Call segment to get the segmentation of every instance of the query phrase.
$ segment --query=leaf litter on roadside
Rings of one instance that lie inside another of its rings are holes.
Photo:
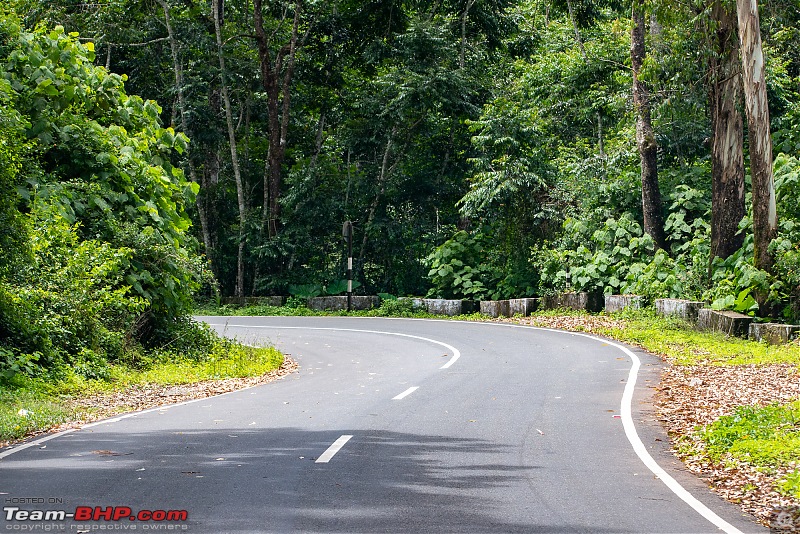
[[[196,399],[204,398],[279,380],[298,371],[299,366],[295,360],[285,356],[283,364],[277,369],[263,375],[252,377],[211,380],[189,384],[173,385],[158,385],[152,384],[134,385],[119,391],[108,393],[100,393],[67,401],[78,415],[75,419],[48,430],[48,432],[56,432],[80,427],[85,424],[122,413],[138,411],[161,407]],[[26,436],[27,439],[46,432],[40,432]],[[9,446],[12,442],[2,442],[1,447]],[[112,451],[92,451],[96,454],[107,453]]]
[[[713,462],[709,457],[699,429],[716,421],[721,417],[733,414],[739,406],[767,406],[775,404],[785,404],[800,398],[800,378],[797,367],[791,364],[769,365],[705,366],[673,366],[664,368],[657,395],[659,414],[673,442],[675,452],[684,461],[688,468],[710,484],[713,490],[728,500],[739,504],[742,510],[753,515],[763,524],[775,527],[774,520],[787,510],[800,510],[800,499],[782,494],[776,488],[794,470],[800,462],[764,469],[730,456],[725,457],[722,462]],[[782,524],[780,532],[800,532],[800,522]]]

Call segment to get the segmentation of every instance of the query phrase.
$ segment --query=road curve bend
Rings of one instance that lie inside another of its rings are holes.
[[[338,317],[199,317],[221,333],[248,343],[271,343],[300,362],[300,372],[278,382],[207,399],[140,413],[56,436],[36,446],[22,447],[0,459],[0,496],[18,510],[121,507],[133,510],[187,511],[187,517],[175,522],[129,519],[83,523],[67,520],[66,529],[161,530],[218,533],[273,532],[661,532],[665,533],[768,532],[690,475],[669,451],[668,440],[652,408],[653,387],[657,384],[661,362],[651,355],[591,336],[493,323]],[[6,512],[2,529],[33,525]]]

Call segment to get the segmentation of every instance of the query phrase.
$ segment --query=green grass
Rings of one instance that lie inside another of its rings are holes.
[[[134,385],[157,385],[162,386],[188,384],[207,380],[259,376],[279,367],[283,361],[283,355],[272,347],[250,347],[226,340],[220,340],[204,358],[199,359],[168,353],[161,354],[156,360],[142,368],[119,365],[109,365],[106,379],[88,379],[69,369],[60,369],[55,378],[51,376],[35,378],[19,376],[0,385],[0,442],[14,440],[51,429],[59,424],[78,419],[91,410],[78,411],[69,400],[97,393],[119,391]]]
[[[664,355],[680,365],[691,365],[701,363],[708,363],[716,365],[771,364],[785,363],[800,364],[800,345],[794,343],[783,345],[775,345],[727,336],[721,333],[703,332],[696,330],[689,324],[679,319],[659,317],[652,311],[645,310],[618,315],[624,322],[624,328],[610,328],[605,334],[621,341],[639,345],[652,353]]]
[[[16,388],[0,388],[0,441],[19,439],[27,435],[45,430],[76,418],[76,410],[69,407],[61,399],[39,388],[26,389]]]
[[[784,405],[775,405],[764,407],[745,406],[738,408],[734,414],[722,417],[700,431],[700,436],[704,443],[709,458],[719,463],[729,456],[736,460],[769,470],[779,467],[792,466],[800,459],[800,400]],[[800,497],[800,473],[794,469],[778,486],[778,490],[785,494]]]
[[[727,336],[721,333],[697,331],[689,322],[673,317],[663,317],[656,314],[654,310],[645,309],[612,314],[593,315],[583,311],[565,310],[552,310],[534,313],[531,317],[534,321],[539,318],[545,321],[563,317],[577,319],[584,318],[587,326],[592,325],[592,332],[623,342],[640,346],[651,353],[664,356],[677,365],[709,364],[714,365],[774,364],[787,363],[800,365],[800,345],[796,342],[783,345],[770,345],[745,339]],[[591,320],[595,317],[610,317],[622,326],[610,326]],[[575,330],[580,331],[589,331],[579,321]]]
[[[800,457],[800,400],[786,405],[773,405],[765,407],[742,406],[737,409],[734,414],[722,417],[702,430],[700,434],[706,446],[709,456],[715,461],[719,461],[727,454],[757,466],[787,465]]]

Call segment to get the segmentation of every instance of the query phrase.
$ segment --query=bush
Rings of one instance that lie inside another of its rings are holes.
[[[643,265],[654,250],[654,244],[649,235],[642,235],[641,227],[626,214],[617,220],[609,219],[599,228],[594,230],[584,222],[576,219],[568,219],[564,224],[565,234],[558,246],[545,255],[542,278],[544,284],[554,289],[566,288],[578,291],[600,291],[607,294],[618,293],[623,287],[633,265]]]
[[[381,301],[381,304],[377,311],[377,315],[381,316],[398,317],[409,317],[414,315],[417,310],[413,304],[413,300],[409,299],[386,298]]]
[[[429,267],[428,275],[432,286],[428,293],[428,297],[455,299],[470,299],[479,300],[493,296],[490,291],[498,277],[494,269],[483,260],[482,234],[472,235],[465,231],[458,231],[453,237],[434,250],[435,251],[424,260]]]
[[[7,379],[15,372],[34,373],[31,361],[42,367],[69,365],[90,374],[102,373],[103,361],[120,359],[124,350],[126,332],[130,333],[135,322],[145,307],[144,300],[133,294],[123,280],[123,273],[131,256],[130,250],[91,240],[79,240],[76,225],[71,225],[50,209],[43,207],[32,215],[31,249],[34,259],[6,281],[0,281],[0,344],[6,360],[0,365]]]

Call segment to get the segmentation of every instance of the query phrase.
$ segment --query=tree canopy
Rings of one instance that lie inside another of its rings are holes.
[[[0,238],[6,331],[21,337],[19,316],[47,309],[45,296],[22,303],[11,297],[20,288],[36,289],[33,272],[48,263],[55,284],[68,272],[103,272],[84,282],[120,297],[130,329],[153,333],[160,323],[187,313],[193,294],[282,295],[301,285],[336,286],[347,268],[340,228],[347,219],[355,224],[355,272],[363,292],[474,298],[521,297],[570,289],[707,299],[717,306],[798,318],[800,243],[796,197],[800,123],[798,8],[790,2],[770,3],[754,14],[728,0],[683,3],[508,0],[198,2],[194,0],[103,0],[91,4],[16,0],[3,12],[0,75]],[[741,82],[753,61],[762,57],[763,75],[753,86]],[[774,145],[774,156],[763,150],[767,139]]]

